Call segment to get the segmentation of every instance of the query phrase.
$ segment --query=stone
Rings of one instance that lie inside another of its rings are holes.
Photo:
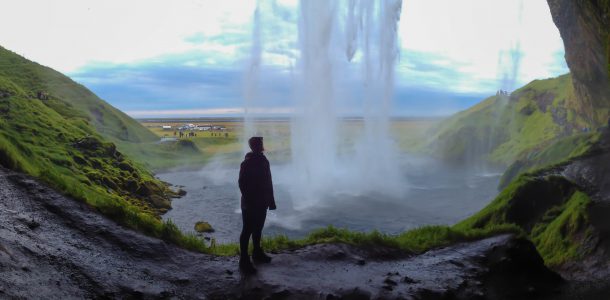
[[[211,233],[215,231],[213,227],[207,222],[203,221],[199,221],[194,225],[194,229],[196,232],[203,233]]]

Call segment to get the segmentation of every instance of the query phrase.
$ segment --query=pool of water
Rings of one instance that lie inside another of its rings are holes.
[[[316,204],[297,209],[292,201],[288,185],[280,177],[285,166],[272,163],[275,195],[278,209],[269,213],[263,235],[284,234],[294,238],[302,237],[312,230],[330,225],[360,231],[370,231],[375,229],[385,233],[396,234],[409,229],[425,225],[442,224],[451,225],[475,213],[491,201],[497,193],[496,188],[502,172],[482,167],[463,167],[449,166],[432,159],[405,157],[401,165],[406,193],[400,197],[389,196],[382,192],[376,191],[354,195],[340,192],[325,194]],[[241,216],[239,208],[240,193],[237,184],[239,169],[238,165],[212,163],[205,166],[198,170],[175,170],[156,174],[160,179],[182,188],[187,192],[186,196],[174,200],[172,204],[173,209],[166,213],[162,218],[170,219],[185,231],[193,231],[194,225],[197,221],[207,221],[215,228],[216,232],[205,235],[214,238],[219,242],[237,242],[241,227]]]

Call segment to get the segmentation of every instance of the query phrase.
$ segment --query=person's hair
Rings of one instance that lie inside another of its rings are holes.
[[[248,141],[248,142],[250,149],[254,152],[262,152],[264,151],[263,142],[263,137],[251,137]]]

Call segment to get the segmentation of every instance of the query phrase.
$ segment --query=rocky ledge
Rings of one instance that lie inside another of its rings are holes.
[[[248,298],[293,299],[370,299],[498,299],[531,298],[552,294],[561,281],[559,276],[546,268],[530,241],[510,235],[503,235],[435,250],[415,256],[384,248],[363,249],[343,244],[321,244],[275,254],[272,264],[259,266],[258,276],[242,277],[237,269],[237,258],[213,256],[190,252],[124,228],[100,215],[82,203],[66,198],[27,176],[0,168],[0,298],[75,298],[106,297],[224,299]]]

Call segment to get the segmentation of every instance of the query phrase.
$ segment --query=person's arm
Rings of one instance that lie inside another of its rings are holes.
[[[276,205],[274,198],[274,193],[273,188],[272,177],[270,169],[270,166],[267,160],[266,167],[267,176],[269,199],[269,208],[270,210],[274,210],[277,208]]]
[[[240,170],[239,174],[238,183],[239,188],[242,194],[244,193],[244,168],[242,163],[240,166]]]

